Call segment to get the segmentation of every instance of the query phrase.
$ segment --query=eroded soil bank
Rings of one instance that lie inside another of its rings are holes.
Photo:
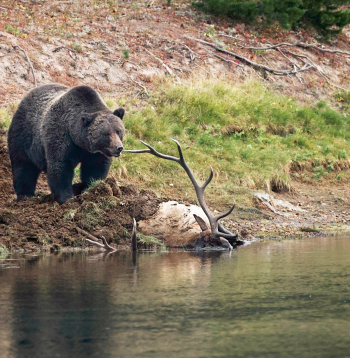
[[[28,250],[42,248],[48,250],[53,250],[65,247],[86,247],[84,237],[75,230],[77,226],[99,237],[103,236],[111,243],[121,246],[129,244],[133,216],[137,221],[147,218],[155,213],[161,200],[151,190],[138,190],[135,186],[117,182],[114,178],[109,178],[87,192],[60,206],[52,200],[44,175],[40,176],[37,188],[37,196],[17,203],[12,184],[11,168],[4,133],[1,133],[0,146],[0,244],[11,250],[23,249]]]
[[[143,220],[155,214],[160,203],[167,200],[183,201],[184,198],[158,198],[154,191],[141,189],[128,183],[118,182],[111,177],[83,194],[60,206],[51,199],[44,174],[39,179],[36,197],[16,203],[12,182],[11,167],[7,149],[5,132],[0,134],[0,244],[3,249],[14,250],[58,250],[64,248],[87,248],[84,236],[77,232],[76,228],[79,227],[98,237],[104,236],[111,244],[123,248],[130,247],[130,236],[133,216],[138,221]],[[238,204],[232,215],[224,221],[224,225],[233,232],[238,232],[241,237],[246,240],[269,238],[282,238],[325,234],[331,232],[342,232],[350,230],[350,194],[348,185],[331,183],[305,184],[294,182],[293,187],[297,189],[292,193],[271,193],[269,202],[276,212],[272,211],[270,207],[256,198],[252,192],[254,206],[248,208],[239,206],[240,197],[236,197]],[[187,199],[187,204],[195,201]]]

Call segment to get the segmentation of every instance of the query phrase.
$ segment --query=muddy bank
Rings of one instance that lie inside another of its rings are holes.
[[[12,184],[11,167],[7,151],[5,133],[0,133],[0,244],[10,250],[22,249],[27,250],[38,249],[53,250],[65,247],[87,247],[83,236],[76,231],[76,227],[82,228],[98,237],[104,236],[112,245],[119,246],[129,245],[133,216],[137,221],[146,219],[156,212],[161,201],[151,190],[138,190],[135,186],[117,182],[114,178],[109,178],[95,187],[60,206],[51,199],[44,174],[40,176],[37,188],[37,196],[17,203]]]

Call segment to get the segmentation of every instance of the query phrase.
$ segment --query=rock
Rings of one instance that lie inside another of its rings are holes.
[[[208,219],[201,208],[197,206],[180,204],[175,201],[160,203],[159,209],[155,215],[146,220],[139,221],[138,226],[138,230],[145,235],[151,235],[163,240],[168,247],[185,247],[193,245],[201,232],[201,230],[194,218],[193,214],[195,214],[202,218],[207,224],[210,227]]]

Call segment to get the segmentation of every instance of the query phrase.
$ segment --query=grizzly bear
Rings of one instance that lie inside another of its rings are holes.
[[[14,116],[8,133],[8,145],[12,168],[14,189],[17,195],[17,200],[34,195],[36,185],[38,177],[41,172],[47,172],[47,180],[54,200],[61,204],[73,197],[73,193],[78,194],[88,186],[92,181],[106,178],[112,161],[112,157],[119,157],[123,149],[122,141],[125,133],[123,121],[124,109],[120,108],[112,112],[108,108],[98,93],[88,86],[80,86],[72,88],[58,84],[49,84],[33,89],[23,98]],[[81,162],[80,174],[81,183],[72,186],[74,170]]]

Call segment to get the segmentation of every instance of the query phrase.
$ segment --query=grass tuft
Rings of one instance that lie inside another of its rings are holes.
[[[148,235],[144,235],[140,233],[137,233],[137,237],[138,245],[141,249],[167,251],[166,245],[165,245],[163,241],[160,240],[153,236]]]
[[[3,129],[8,130],[9,127],[11,123],[13,114],[10,108],[7,108],[4,107],[0,108],[0,129]]]

